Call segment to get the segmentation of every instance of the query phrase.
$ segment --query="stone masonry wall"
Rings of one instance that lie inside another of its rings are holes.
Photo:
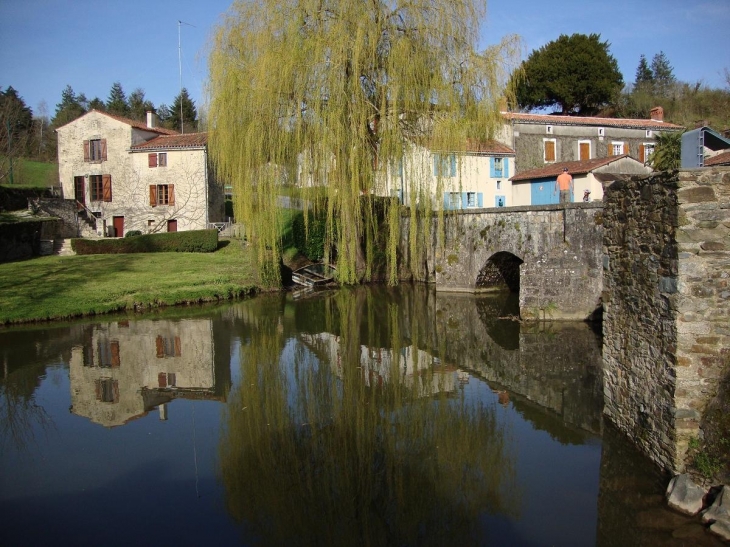
[[[604,197],[604,380],[605,412],[611,421],[661,467],[675,472],[682,471],[689,438],[698,435],[703,411],[716,393],[719,379],[728,366],[730,343],[730,290],[727,285],[730,272],[730,170],[715,169],[670,174],[664,173],[618,181],[608,188]]]

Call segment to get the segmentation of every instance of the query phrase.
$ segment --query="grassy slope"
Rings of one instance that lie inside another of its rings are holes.
[[[250,252],[235,239],[214,253],[159,253],[77,256],[51,256],[16,262],[0,264],[0,324],[39,320],[56,319],[104,313],[112,311],[233,298],[255,291],[258,281]]]
[[[43,188],[58,184],[58,164],[56,163],[34,161],[23,158],[14,160],[14,184],[10,185],[8,180],[3,181],[9,188],[21,186],[26,187],[39,187]]]

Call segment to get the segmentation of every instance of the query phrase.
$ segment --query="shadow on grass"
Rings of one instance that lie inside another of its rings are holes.
[[[226,247],[230,244],[230,240],[219,240],[218,243],[217,249],[222,249]]]

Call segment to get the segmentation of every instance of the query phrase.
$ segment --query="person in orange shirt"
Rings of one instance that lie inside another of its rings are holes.
[[[572,201],[573,185],[573,177],[569,174],[567,166],[557,178],[555,186],[555,190],[559,193],[559,203],[569,203]]]

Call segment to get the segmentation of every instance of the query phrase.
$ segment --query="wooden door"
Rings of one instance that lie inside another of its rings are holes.
[[[167,231],[170,232],[177,232],[177,220],[173,219],[167,221]]]
[[[114,233],[115,237],[123,237],[124,233],[124,216],[114,216],[113,221]]]
[[[84,176],[74,176],[74,199],[80,203],[85,205],[85,180]]]

